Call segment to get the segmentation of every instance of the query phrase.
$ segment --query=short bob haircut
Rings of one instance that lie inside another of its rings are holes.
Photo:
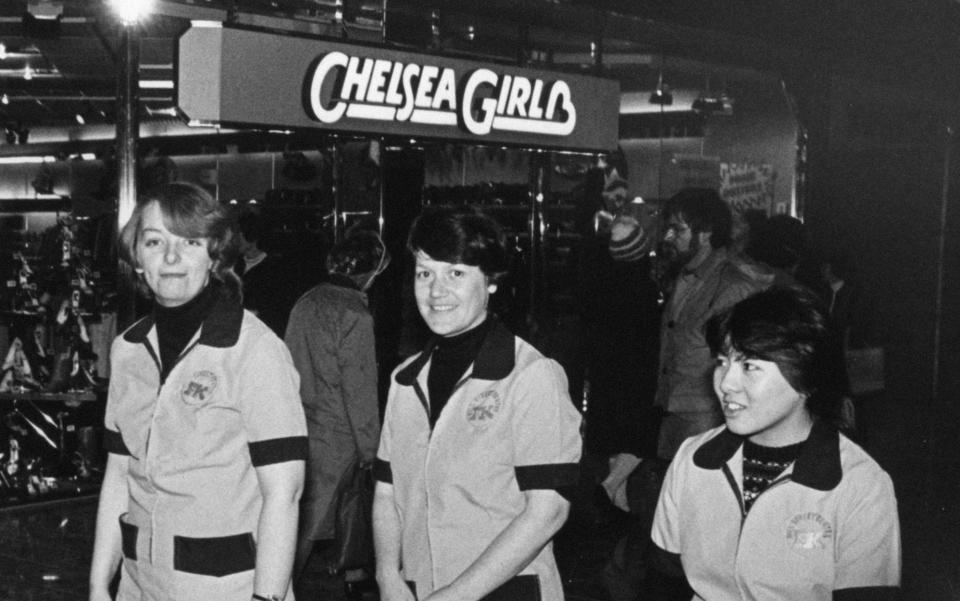
[[[671,216],[676,216],[689,226],[694,234],[706,232],[711,233],[710,243],[712,248],[716,249],[728,246],[732,239],[732,213],[726,202],[721,198],[716,190],[709,188],[684,188],[668,200],[664,208],[664,222]]]
[[[775,287],[750,296],[707,323],[707,336],[714,353],[732,354],[776,363],[787,382],[796,390],[806,396],[805,406],[811,416],[838,424],[845,387],[845,369],[837,336],[829,324],[826,310],[814,294],[805,289],[797,287]]]
[[[498,223],[492,218],[468,207],[432,206],[426,208],[412,225],[407,242],[407,249],[416,256],[420,250],[435,260],[479,267],[482,273],[496,283],[509,271],[509,257],[506,250],[505,237]]]
[[[152,203],[158,204],[164,219],[164,224],[172,233],[185,238],[205,238],[209,240],[208,253],[213,263],[212,277],[223,283],[228,291],[239,298],[241,294],[241,282],[231,269],[238,255],[237,239],[234,233],[234,221],[228,208],[221,205],[207,192],[198,186],[184,182],[175,182],[160,185],[139,196],[131,216],[120,232],[119,239],[119,253],[121,258],[135,270],[141,267],[137,257],[137,247],[140,236],[144,211]],[[133,277],[138,288],[146,297],[153,298],[151,293],[142,274],[137,274]]]

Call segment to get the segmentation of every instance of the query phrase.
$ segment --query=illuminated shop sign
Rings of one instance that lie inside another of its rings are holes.
[[[282,128],[314,128],[370,134],[427,137],[585,150],[608,150],[616,147],[618,135],[619,85],[616,81],[581,75],[530,69],[365,46],[222,27],[218,24],[196,24],[179,39],[177,103],[188,118],[197,122]]]
[[[547,80],[516,75],[502,75],[484,67],[463,74],[451,67],[350,56],[342,52],[331,52],[320,58],[308,81],[310,116],[326,124],[338,123],[345,115],[352,118],[390,122],[408,122],[452,127],[460,124],[472,134],[483,136],[494,130],[558,136],[567,136],[575,129],[577,115],[569,85],[561,79]],[[325,84],[331,86],[334,101],[324,104],[322,92]]]

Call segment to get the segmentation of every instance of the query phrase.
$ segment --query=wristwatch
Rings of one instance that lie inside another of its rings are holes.
[[[252,599],[258,601],[283,601],[283,597],[278,595],[271,595],[265,596],[254,593],[252,595]]]

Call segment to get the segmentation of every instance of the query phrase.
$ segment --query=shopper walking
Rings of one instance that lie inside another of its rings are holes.
[[[434,335],[427,348],[394,371],[375,470],[377,480],[374,515],[378,583],[383,601],[508,599],[512,601],[556,601],[564,598],[550,540],[566,520],[569,504],[563,495],[564,488],[576,485],[581,444],[579,434],[580,416],[569,398],[566,378],[560,366],[508,331],[488,310],[488,303],[509,263],[502,234],[493,219],[476,213],[446,208],[428,208],[414,223],[407,244],[415,258],[414,291],[419,312]]]
[[[349,470],[358,461],[373,465],[380,432],[374,323],[367,301],[366,291],[389,263],[390,257],[378,235],[368,231],[358,231],[334,246],[327,258],[328,279],[301,296],[292,310],[285,338],[300,376],[300,392],[306,416],[310,450],[307,466],[305,491],[302,499],[294,577],[299,579],[312,551],[328,545],[316,545],[320,541],[329,542],[334,540],[336,497]]]
[[[120,236],[122,258],[135,270],[137,284],[153,298],[153,311],[124,332],[113,343],[110,387],[105,420],[105,447],[109,451],[100,498],[90,579],[90,601],[107,601],[109,584],[122,558],[122,569],[117,600],[194,601],[292,599],[289,586],[306,449],[306,428],[298,390],[298,377],[286,347],[260,320],[242,309],[238,280],[231,270],[237,247],[226,211],[207,192],[187,183],[168,183],[141,197]]]

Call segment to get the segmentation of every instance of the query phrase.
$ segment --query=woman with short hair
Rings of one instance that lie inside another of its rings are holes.
[[[843,369],[825,310],[810,292],[791,288],[773,288],[745,299],[709,323],[709,337],[718,359],[712,381],[725,418],[725,425],[685,440],[670,466],[661,491],[652,533],[660,566],[678,565],[696,600],[716,601],[733,599],[807,601],[895,598],[900,582],[901,565],[899,524],[893,486],[889,475],[864,451],[836,428],[843,389]]]
[[[116,338],[111,349],[111,377],[105,419],[105,446],[108,456],[100,497],[90,578],[90,601],[106,601],[117,564],[123,560],[117,600],[218,601],[292,599],[289,586],[306,449],[306,427],[299,397],[298,377],[286,347],[260,320],[242,308],[239,282],[230,268],[237,254],[232,222],[225,208],[199,186],[171,182],[142,195],[120,235],[121,258],[133,268],[135,282],[153,301],[152,311]]]
[[[552,601],[564,599],[550,540],[566,520],[569,503],[563,495],[578,479],[580,416],[569,397],[562,367],[508,331],[489,310],[489,301],[509,263],[502,232],[491,218],[471,211],[432,206],[414,222],[407,244],[415,259],[414,288],[418,311],[434,335],[427,348],[398,367],[393,376],[375,468],[374,520],[378,583],[383,601],[475,601],[479,600]]]

